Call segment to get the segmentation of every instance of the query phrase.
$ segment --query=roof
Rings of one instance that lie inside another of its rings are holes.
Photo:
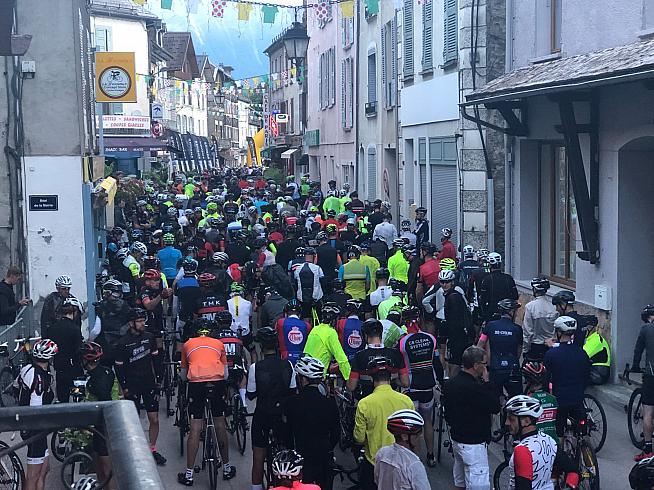
[[[201,54],[203,55],[197,55],[196,57],[198,68],[200,72],[203,72],[206,64],[208,60],[208,56],[205,54]]]
[[[493,80],[467,96],[467,105],[474,103],[483,103],[534,96],[544,92],[553,92],[613,83],[622,83],[642,78],[654,77],[654,38],[629,44],[558,59],[551,61],[535,64],[512,71]]]
[[[194,79],[200,76],[193,44],[191,33],[187,32],[165,32],[163,38],[163,48],[170,53],[173,59],[166,64],[169,71],[183,71],[184,65],[184,61],[188,59],[190,66],[190,74]]]
[[[150,12],[144,9],[143,6],[139,6],[133,3],[132,0],[90,0],[90,9],[91,15],[99,16],[128,18],[150,20],[158,19],[158,17]]]

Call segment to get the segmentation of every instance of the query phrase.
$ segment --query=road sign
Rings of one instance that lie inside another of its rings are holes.
[[[159,103],[152,103],[151,112],[152,115],[152,119],[158,120],[162,120],[164,117],[164,111],[163,104]]]

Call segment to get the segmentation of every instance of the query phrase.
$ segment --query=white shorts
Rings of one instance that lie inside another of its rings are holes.
[[[454,485],[457,487],[464,487],[468,490],[490,490],[489,468],[487,448],[486,444],[465,444],[452,441],[454,460],[453,473]]]

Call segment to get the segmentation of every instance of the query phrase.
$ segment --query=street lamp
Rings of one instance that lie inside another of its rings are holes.
[[[284,33],[283,39],[287,56],[288,58],[297,60],[306,58],[309,41],[306,28],[304,25],[298,22],[294,22],[290,28]]]

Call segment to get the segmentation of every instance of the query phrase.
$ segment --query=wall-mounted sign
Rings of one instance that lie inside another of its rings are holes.
[[[58,211],[58,195],[29,195],[29,211]]]
[[[135,83],[135,68],[134,53],[116,52],[98,52],[95,54],[96,64],[96,102],[137,102],[137,97]]]
[[[164,115],[164,111],[163,104],[159,103],[152,103],[151,110],[152,118],[156,120],[160,120],[163,119]]]
[[[279,113],[275,114],[275,119],[277,123],[288,123],[289,118],[288,114],[282,113]]]
[[[110,129],[127,129],[150,130],[151,126],[150,116],[137,116],[115,115],[103,115],[103,127],[105,130]]]

